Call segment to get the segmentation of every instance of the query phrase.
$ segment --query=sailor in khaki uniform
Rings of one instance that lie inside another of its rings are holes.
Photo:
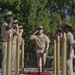
[[[23,31],[23,26],[19,26],[19,33],[20,41],[20,45],[21,46],[22,46],[22,42],[23,38],[22,39]],[[22,62],[21,59],[22,55],[21,54],[22,54],[22,50],[21,49],[23,48],[20,47],[20,66],[21,68],[22,64],[21,66]]]
[[[16,20],[14,20],[12,26],[13,35],[12,46],[12,60],[11,58],[12,62],[12,66],[11,75],[15,75],[16,73],[16,40],[18,36],[19,32],[19,28],[18,21]]]
[[[41,26],[39,26],[37,30],[34,34],[31,35],[30,39],[33,40],[33,38],[36,42],[36,51],[37,59],[38,73],[41,74],[39,73],[44,71],[44,67],[46,62],[46,54],[48,50],[50,41],[48,37],[44,34],[43,33],[43,27]]]
[[[59,35],[60,41],[60,57],[62,53],[62,41],[63,29],[62,28],[58,28],[57,33],[56,31],[55,39],[57,35],[58,37]],[[61,59],[60,58],[60,60],[61,60]]]
[[[11,11],[9,12],[5,14],[4,13],[4,18],[6,22],[2,25],[1,32],[1,36],[3,41],[2,46],[2,75],[6,75],[6,65],[7,53],[7,39],[8,33],[11,33],[12,35],[12,30],[11,30],[13,18],[12,12]]]
[[[67,34],[67,75],[73,75],[73,59],[74,51],[72,47],[74,39],[72,32],[72,30],[73,30],[71,25],[65,24],[65,31]]]
[[[13,31],[14,32],[13,36],[12,49],[12,75],[15,75],[16,73],[16,43],[17,37],[20,37],[20,44],[21,46],[22,36],[22,32],[23,34],[22,27],[18,25],[18,21],[16,20],[14,20],[12,25]],[[20,57],[21,55],[21,49],[20,51]]]

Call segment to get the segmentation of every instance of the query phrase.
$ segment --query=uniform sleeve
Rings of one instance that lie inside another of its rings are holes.
[[[48,37],[46,35],[46,42],[49,43],[50,43],[50,41]]]
[[[1,37],[3,37],[6,31],[6,25],[2,25],[1,30]]]
[[[20,38],[20,46],[22,44],[22,40],[23,40],[21,36]]]
[[[37,36],[35,35],[31,35],[30,38],[32,40],[36,40]]]
[[[68,35],[67,36],[67,40],[68,44],[73,44],[73,39],[74,41],[73,36],[72,34]]]

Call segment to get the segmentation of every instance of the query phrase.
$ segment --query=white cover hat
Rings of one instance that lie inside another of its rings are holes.
[[[10,11],[6,13],[5,12],[4,16],[11,15],[13,15],[11,11]]]

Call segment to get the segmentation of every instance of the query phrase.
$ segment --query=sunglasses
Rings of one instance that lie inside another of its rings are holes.
[[[42,30],[42,28],[38,28],[38,30]]]
[[[24,29],[22,27],[18,29]]]
[[[13,24],[18,24],[18,22],[13,22]]]

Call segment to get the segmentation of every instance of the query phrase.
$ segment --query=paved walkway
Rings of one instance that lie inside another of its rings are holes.
[[[24,73],[31,72],[38,72],[38,69],[36,68],[24,68]],[[46,71],[44,72],[49,72],[53,74],[51,75],[55,75],[53,73],[53,71],[50,67],[50,69],[48,68],[43,69]],[[0,67],[0,75],[2,75],[2,69]],[[26,75],[24,74],[19,74],[22,75]],[[75,71],[74,74],[75,75]]]

